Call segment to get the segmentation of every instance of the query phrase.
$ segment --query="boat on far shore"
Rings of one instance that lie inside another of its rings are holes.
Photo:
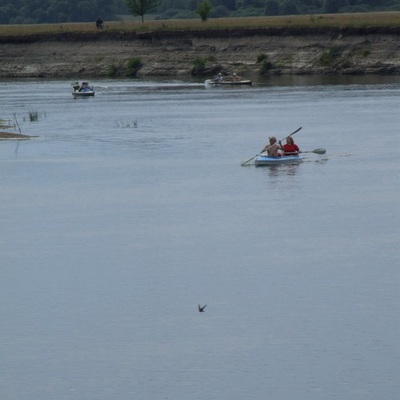
[[[209,79],[205,80],[205,85],[213,86],[222,85],[252,85],[252,81],[248,79],[245,79],[235,73],[231,74],[224,74],[220,73],[216,75],[211,79]]]
[[[76,82],[71,85],[72,87],[72,94],[74,98],[79,97],[83,97],[94,96],[95,94],[94,87],[90,86],[88,82],[82,82],[82,84],[79,84],[79,82]]]

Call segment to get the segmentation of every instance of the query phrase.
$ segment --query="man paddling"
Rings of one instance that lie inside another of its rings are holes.
[[[277,143],[277,141],[276,137],[272,136],[270,137],[269,138],[269,144],[266,145],[261,152],[262,153],[264,153],[266,151],[268,156],[273,157],[280,157],[281,155],[279,151],[284,149]]]

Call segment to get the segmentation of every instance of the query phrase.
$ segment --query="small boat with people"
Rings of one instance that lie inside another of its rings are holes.
[[[322,148],[306,151],[301,151],[298,146],[294,142],[292,136],[303,128],[300,127],[283,139],[278,141],[275,136],[269,137],[269,142],[259,153],[240,164],[243,166],[250,165],[250,162],[254,161],[253,165],[258,166],[266,166],[286,164],[297,164],[303,162],[303,156],[300,154],[309,153],[313,153],[321,155],[326,154],[326,149]],[[282,145],[282,140],[286,139],[286,144]]]
[[[248,79],[245,79],[235,73],[231,74],[224,74],[220,73],[216,75],[211,79],[207,79],[204,84],[210,86],[225,85],[252,85],[252,81]]]
[[[72,84],[72,94],[74,98],[79,97],[83,97],[94,96],[95,94],[94,87],[90,86],[88,82],[82,82],[80,85],[79,82],[76,82]]]
[[[266,154],[259,154],[255,159],[255,166],[273,165],[288,164],[297,164],[302,162],[303,161],[303,157],[299,155],[284,155],[277,157],[269,156]]]

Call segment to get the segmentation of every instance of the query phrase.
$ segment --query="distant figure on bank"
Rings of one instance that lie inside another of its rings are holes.
[[[102,29],[103,27],[103,21],[100,16],[99,16],[96,21],[96,26],[98,29]]]
[[[279,145],[283,148],[284,154],[285,155],[292,155],[296,156],[301,152],[299,148],[294,142],[293,138],[292,137],[288,137],[286,140],[286,144],[282,146],[281,142],[279,140]]]
[[[277,143],[277,141],[276,137],[272,136],[270,137],[269,138],[269,143],[262,149],[261,153],[263,153],[266,151],[267,151],[267,155],[271,157],[280,157],[281,155],[279,151],[280,150],[283,148]]]

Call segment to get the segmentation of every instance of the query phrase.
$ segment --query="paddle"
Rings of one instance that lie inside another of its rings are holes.
[[[291,152],[285,152],[284,155],[299,155],[301,153],[308,153],[325,154],[326,152],[326,150],[322,148],[320,148],[310,151]]]
[[[241,166],[244,166],[255,158],[261,154],[262,153],[259,153],[242,163]],[[284,140],[293,135],[302,129],[302,127],[299,128],[281,140],[281,141]],[[265,150],[266,150],[274,145],[270,145],[272,146],[268,146]]]
[[[300,153],[309,153],[324,154],[326,153],[326,150],[323,148],[317,148],[319,149],[315,149],[311,151],[303,151]]]

